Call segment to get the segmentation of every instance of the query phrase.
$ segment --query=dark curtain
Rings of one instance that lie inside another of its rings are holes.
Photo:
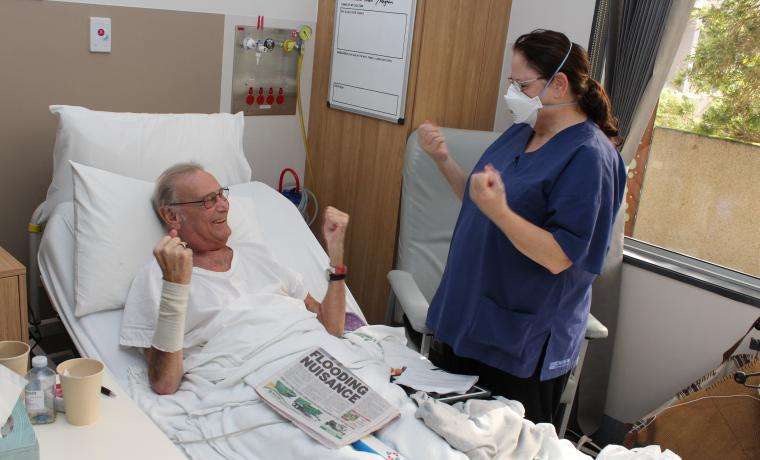
[[[604,86],[610,97],[614,111],[619,120],[621,138],[626,138],[639,102],[649,82],[672,5],[672,0],[610,0],[610,15]]]
[[[597,0],[592,24],[592,28],[589,40],[588,51],[590,63],[590,74],[596,81],[601,81],[604,68],[607,39],[608,37],[609,26],[610,0]]]

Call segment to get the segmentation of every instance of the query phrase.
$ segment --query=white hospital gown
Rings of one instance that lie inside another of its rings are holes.
[[[190,350],[204,345],[210,334],[207,328],[211,326],[219,313],[237,300],[252,294],[268,294],[279,295],[303,302],[308,293],[302,282],[302,276],[278,263],[266,247],[256,243],[247,243],[232,246],[233,256],[230,270],[223,272],[215,272],[197,267],[193,269],[186,321],[184,348]],[[156,327],[162,284],[162,271],[154,258],[145,265],[134,279],[127,297],[121,326],[120,345],[144,348],[150,348]]]

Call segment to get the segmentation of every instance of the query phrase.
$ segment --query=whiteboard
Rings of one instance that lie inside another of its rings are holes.
[[[336,6],[328,105],[333,108],[344,110],[393,122],[403,124],[413,31],[416,0],[336,0]]]

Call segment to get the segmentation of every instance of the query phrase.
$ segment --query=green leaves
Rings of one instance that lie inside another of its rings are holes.
[[[682,94],[666,89],[661,96],[656,124],[721,137],[726,137],[760,144],[760,0],[724,0],[694,11],[693,16],[699,25],[700,32],[696,47],[687,60],[688,66],[674,78],[672,83],[675,87],[688,89],[689,94]]]

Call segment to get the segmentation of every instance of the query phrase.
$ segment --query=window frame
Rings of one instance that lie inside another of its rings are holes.
[[[623,262],[654,273],[704,289],[730,299],[760,308],[760,278],[755,277],[735,270],[666,249],[625,235],[623,249]]]

